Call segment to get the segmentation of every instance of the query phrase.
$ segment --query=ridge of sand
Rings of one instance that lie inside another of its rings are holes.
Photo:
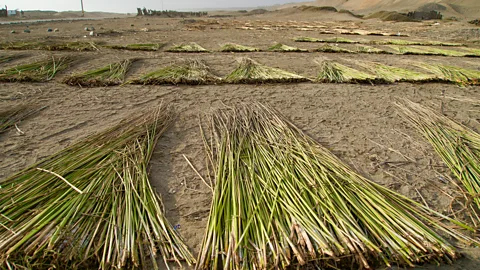
[[[414,11],[420,9],[424,11],[430,7],[444,7],[444,10],[439,11],[446,16],[451,16],[471,18],[478,17],[480,13],[480,1],[476,0],[331,0],[318,0],[314,1],[283,5],[281,8],[289,8],[302,5],[323,6],[332,6],[338,9],[345,9],[365,14],[369,14],[378,11],[394,11],[403,12]]]

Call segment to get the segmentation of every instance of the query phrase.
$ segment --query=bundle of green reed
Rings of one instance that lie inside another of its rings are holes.
[[[0,268],[24,267],[36,269],[135,269],[141,267],[145,269],[159,269],[156,258],[159,252],[165,262],[173,261],[179,264],[183,259],[190,265],[194,263],[192,256],[178,234],[165,217],[161,199],[155,192],[149,182],[148,175],[148,165],[158,139],[172,121],[172,111],[169,106],[161,105],[157,109],[127,120],[104,132],[90,137],[63,150],[11,177],[0,183]]]
[[[228,44],[223,45],[220,50],[222,52],[256,52],[261,51],[258,49],[253,47],[245,46],[237,44],[232,43],[228,43]]]
[[[39,49],[42,49],[52,51],[98,51],[99,49],[99,44],[98,44],[94,42],[86,42],[76,41],[74,42],[64,42],[58,43],[52,42],[43,44],[43,46]]]
[[[194,42],[192,42],[187,44],[176,45],[168,49],[167,52],[175,52],[194,53],[199,53],[210,52],[196,43]]]
[[[22,105],[14,107],[8,109],[0,110],[0,134],[4,132],[8,129],[16,125],[25,119],[33,115],[46,108],[47,107],[41,107],[29,104],[25,104],[27,105]]]
[[[310,37],[298,37],[293,39],[296,42],[324,42],[324,40]]]
[[[414,45],[424,45],[425,43],[419,41],[415,41],[396,39],[388,39],[386,40],[372,40],[369,42],[370,44],[381,45],[399,45],[403,46]]]
[[[335,45],[325,45],[315,50],[317,52],[335,53],[356,53],[356,52],[343,48],[340,47]]]
[[[480,57],[480,49],[476,48],[471,48],[463,47],[460,49],[466,50],[464,51],[468,51],[467,52],[466,56],[469,57]]]
[[[56,74],[66,69],[74,62],[75,58],[68,56],[63,56],[57,57],[53,56],[50,58],[45,60],[27,64],[20,65],[9,69],[4,70],[0,72],[0,82],[44,82],[53,79]]]
[[[31,41],[25,42],[21,41],[19,42],[11,42],[0,44],[0,49],[11,50],[38,50],[61,51],[91,51],[98,50],[98,44],[91,42],[84,42],[80,41],[70,42],[41,41]]]
[[[271,83],[286,83],[303,82],[310,81],[309,79],[291,72],[285,71],[281,69],[270,67],[263,65],[249,58],[241,58],[238,67],[227,76],[225,80],[228,83],[237,83],[248,84]]]
[[[84,73],[71,76],[67,78],[64,82],[69,85],[76,86],[94,87],[103,86],[121,85],[124,82],[125,76],[132,64],[137,59],[127,59],[122,61],[113,63],[98,69],[90,70]]]
[[[1,43],[0,45],[0,49],[5,50],[36,50],[43,49],[44,47],[44,43],[37,41],[18,41],[16,42],[11,42]]]
[[[410,55],[441,55],[434,52],[429,52],[422,49],[423,48],[409,46],[405,46],[389,45],[388,47],[394,50],[397,54]]]
[[[419,104],[406,99],[395,103],[403,116],[425,137],[452,172],[461,183],[462,188],[467,197],[464,208],[469,210],[467,214],[474,225],[477,229],[480,224],[480,219],[478,215],[480,208],[480,134],[467,127],[452,120],[445,116]]]
[[[380,54],[393,54],[390,52],[386,51],[382,49],[377,48],[370,46],[362,45],[364,46],[357,46],[356,48],[356,52],[359,53]]]
[[[434,74],[438,80],[446,82],[453,83],[460,85],[470,85],[468,84],[477,85],[480,83],[480,71],[472,69],[467,69],[450,65],[436,64],[418,63],[417,66],[429,71]]]
[[[366,73],[341,64],[330,60],[326,60],[321,63],[321,70],[316,80],[317,82],[338,83],[371,83],[376,81],[376,75]]]
[[[432,41],[428,40],[430,41],[422,42],[422,45],[434,46],[438,46],[455,47],[463,46],[465,45],[461,43],[447,42],[436,41]]]
[[[376,31],[366,31],[365,35],[374,36],[390,36],[391,34],[392,33],[388,33]]]
[[[153,43],[154,44],[147,43],[149,44],[141,43],[142,44],[138,44],[118,45],[108,45],[104,46],[104,47],[112,49],[129,50],[136,51],[157,51],[164,46],[165,46],[165,44]]]
[[[140,77],[140,78],[130,81],[130,83],[137,84],[152,84],[156,85],[169,84],[188,84],[192,85],[211,84],[215,84],[221,82],[221,78],[213,74],[204,62],[197,60],[188,60],[181,63],[172,65],[149,73]]]
[[[469,53],[450,49],[449,50],[437,48],[436,47],[424,46],[420,47],[410,46],[400,46],[390,45],[392,46],[388,46],[401,54],[408,55],[432,55],[447,56],[460,57],[464,57],[469,55]]]
[[[328,39],[327,39],[322,42],[331,43],[350,43],[348,44],[361,43],[358,41],[349,39],[341,37],[336,37]]]
[[[427,53],[444,56],[461,57],[465,57],[469,55],[467,52],[460,51],[449,49],[448,50],[435,47],[428,46],[424,46],[420,49],[422,49]]]
[[[473,241],[428,215],[446,218],[405,197],[383,187],[359,175],[326,149],[314,141],[274,110],[259,104],[250,104],[213,114],[211,121],[211,141],[205,140],[215,185],[211,210],[201,252],[198,258],[197,269],[286,269],[303,267],[368,269],[381,264],[410,266],[428,261],[449,262],[458,257],[456,249],[442,235],[447,235],[466,242]],[[454,223],[473,230],[460,222]]]
[[[376,75],[376,81],[379,82],[391,83],[396,82],[426,82],[435,80],[435,76],[421,73],[408,69],[386,65],[377,62],[363,61],[358,61],[356,63]]]
[[[277,52],[308,52],[308,50],[286,45],[285,44],[277,43],[269,48],[268,51]]]

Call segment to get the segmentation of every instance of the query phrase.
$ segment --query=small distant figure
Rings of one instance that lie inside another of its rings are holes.
[[[11,30],[11,32],[9,33],[15,34],[17,32],[15,30]]]
[[[20,11],[21,17],[24,17],[24,11],[22,10]]]
[[[49,29],[48,27],[47,32],[53,32],[53,31],[50,27]]]
[[[56,28],[55,27],[54,32],[59,32],[59,30],[60,29]]]

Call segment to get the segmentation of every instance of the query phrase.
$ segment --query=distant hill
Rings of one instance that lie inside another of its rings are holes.
[[[297,5],[328,6],[332,6],[338,9],[345,9],[364,14],[368,14],[378,11],[392,11],[405,12],[418,10],[419,11],[427,11],[434,10],[439,11],[447,17],[451,16],[469,18],[476,18],[480,17],[480,0],[317,0],[315,1],[285,5],[282,7],[291,7]]]

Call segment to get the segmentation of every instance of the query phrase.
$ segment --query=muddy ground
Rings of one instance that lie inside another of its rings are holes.
[[[90,134],[101,131],[138,111],[166,102],[175,106],[177,117],[175,123],[159,141],[151,163],[151,181],[163,198],[169,220],[177,225],[187,244],[195,254],[199,252],[211,200],[209,190],[187,164],[184,154],[202,174],[206,173],[204,150],[198,126],[199,117],[223,106],[258,101],[272,106],[288,117],[303,130],[365,176],[404,195],[426,204],[438,211],[448,213],[452,196],[457,192],[454,186],[445,181],[449,176],[448,170],[427,142],[399,116],[393,103],[396,99],[405,97],[438,110],[478,131],[480,127],[480,86],[461,87],[454,85],[434,83],[424,84],[401,83],[389,85],[328,84],[301,83],[297,84],[178,86],[147,86],[129,85],[113,87],[84,88],[67,86],[61,80],[67,76],[120,59],[137,57],[143,59],[135,63],[127,79],[131,79],[161,66],[184,59],[203,59],[217,76],[225,76],[236,67],[237,58],[247,56],[267,65],[282,68],[314,79],[320,69],[315,60],[330,59],[347,62],[367,60],[407,67],[414,61],[446,63],[480,70],[478,58],[443,57],[439,56],[358,55],[317,53],[222,53],[184,54],[159,52],[134,52],[103,49],[92,52],[60,52],[26,51],[29,57],[1,66],[3,68],[51,55],[69,54],[78,56],[81,61],[47,83],[0,83],[0,105],[2,109],[27,103],[48,106],[45,110],[17,125],[25,134],[21,135],[14,129],[0,135],[0,180],[84,138]],[[165,49],[174,44],[193,41],[210,50],[217,50],[222,43],[233,42],[265,49],[277,41],[311,50],[321,44],[294,43],[291,39],[298,36],[329,38],[343,35],[320,35],[317,27],[312,31],[304,31],[303,27],[285,27],[286,24],[304,26],[321,25],[328,29],[359,29],[408,34],[408,39],[462,42],[471,47],[479,47],[478,28],[465,22],[449,22],[397,23],[358,19],[345,14],[317,13],[279,13],[257,16],[199,19],[127,18],[86,21],[71,21],[30,24],[31,34],[22,33],[25,25],[0,25],[0,42],[39,39],[95,41],[113,44],[148,43],[166,43]],[[443,266],[438,269],[474,269],[480,262],[480,253],[475,249],[465,249],[465,257],[452,266]],[[283,25],[269,30],[241,30],[245,26]],[[388,37],[368,36],[342,36],[353,39],[383,39]],[[90,37],[84,28],[94,26],[99,36]],[[59,32],[46,32],[47,28],[59,28]],[[10,30],[16,30],[18,34],[10,34]],[[437,266],[425,266],[432,269]]]

